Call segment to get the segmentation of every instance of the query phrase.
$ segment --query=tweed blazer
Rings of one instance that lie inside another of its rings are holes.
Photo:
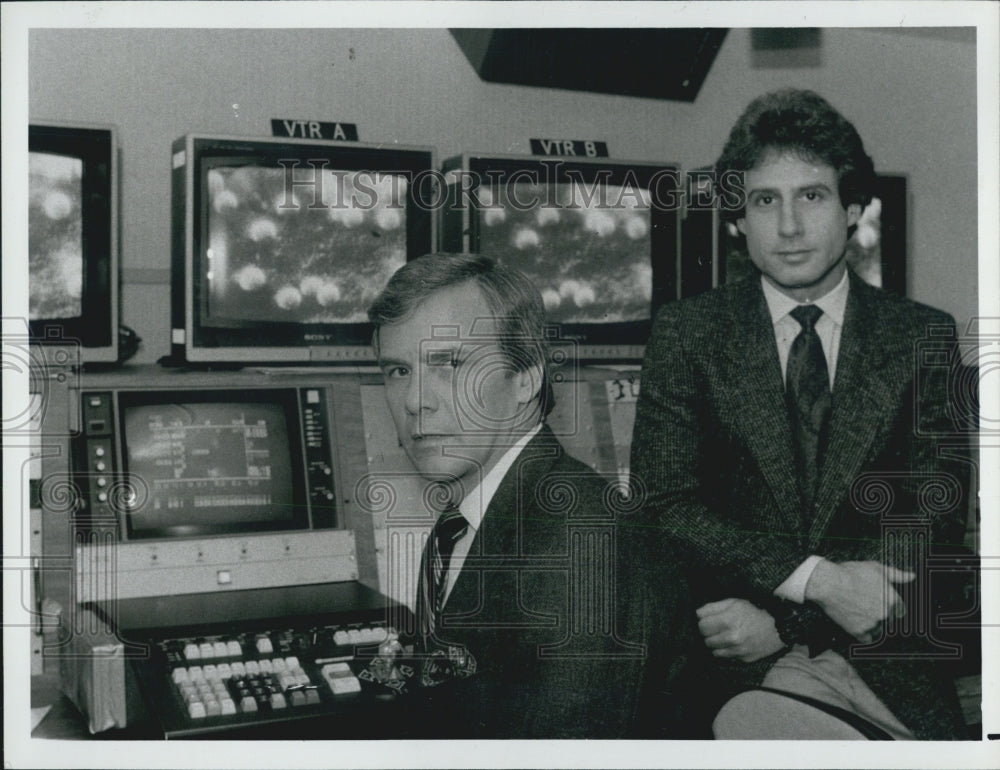
[[[968,467],[941,451],[941,435],[955,435],[949,420],[947,367],[922,367],[921,346],[954,339],[954,321],[947,314],[866,285],[852,273],[833,388],[829,435],[813,510],[803,510],[797,482],[791,434],[775,337],[758,276],[664,308],[655,321],[644,364],[632,446],[633,483],[645,496],[645,523],[684,553],[697,602],[740,596],[764,607],[775,601],[773,591],[812,553],[834,561],[875,560],[918,571],[926,555],[962,542]],[[842,634],[835,649],[847,656],[868,685],[919,738],[960,738],[963,728],[953,687],[927,659],[911,654],[921,649],[922,640],[895,635],[864,651]],[[716,663],[739,689],[758,684],[774,658],[754,664]],[[927,617],[918,586],[905,587],[911,617]],[[816,605],[802,607],[809,626],[832,625]]]
[[[697,682],[688,663],[694,632],[690,605],[678,566],[656,567],[640,558],[647,541],[622,523],[628,513],[615,494],[617,488],[565,452],[549,428],[545,425],[518,456],[489,504],[454,587],[447,600],[436,636],[441,645],[461,645],[476,659],[476,674],[419,691],[414,717],[419,737],[500,738],[612,738],[629,736],[706,737],[709,716],[689,706],[684,697]],[[648,583],[655,578],[657,591]]]

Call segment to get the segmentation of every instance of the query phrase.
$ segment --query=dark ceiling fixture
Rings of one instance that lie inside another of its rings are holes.
[[[694,102],[728,30],[723,28],[641,29],[558,29],[454,29],[450,32],[482,80],[490,82]]]

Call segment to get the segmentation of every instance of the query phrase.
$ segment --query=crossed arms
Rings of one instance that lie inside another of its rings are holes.
[[[750,662],[767,656],[794,642],[826,644],[835,636],[870,642],[888,616],[905,611],[896,586],[917,579],[911,559],[888,553],[877,519],[823,540],[811,548],[780,519],[754,457],[735,428],[731,413],[744,405],[727,402],[717,383],[727,381],[716,338],[719,332],[676,306],[660,314],[647,351],[633,439],[632,471],[640,494],[645,495],[648,524],[679,545],[721,589],[722,601],[710,601],[698,609],[699,630],[715,656]],[[894,473],[892,515],[929,523],[933,542],[954,542],[961,525],[961,501],[938,516],[920,509],[917,492],[922,480],[943,475],[961,481],[963,472],[942,459],[934,436],[948,429],[946,369],[915,380],[892,383],[895,414],[879,429],[866,470]],[[774,593],[800,565],[811,556],[822,556],[807,579],[802,603],[778,601]],[[839,515],[860,520],[864,514],[851,509],[846,490]]]

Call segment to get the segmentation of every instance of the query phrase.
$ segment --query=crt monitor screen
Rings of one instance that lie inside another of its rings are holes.
[[[308,515],[302,497],[301,468],[296,467],[298,434],[294,400],[283,395],[269,398],[256,391],[249,400],[236,393],[203,393],[184,397],[173,394],[121,394],[122,451],[124,467],[137,494],[127,517],[128,538],[174,537],[292,529],[308,527]]]
[[[548,320],[557,330],[559,339],[573,341],[580,359],[640,359],[655,314],[661,305],[676,298],[678,218],[680,205],[679,170],[673,165],[583,158],[463,155],[445,162],[445,175],[449,188],[449,205],[444,211],[443,243],[445,250],[466,250],[484,255],[526,274],[542,295]]]
[[[393,273],[407,261],[407,206],[408,181],[406,176],[371,172],[311,168],[300,164],[294,168],[226,164],[207,169],[204,194],[208,195],[204,322],[213,325],[268,322],[307,324],[351,324],[367,322],[366,310]],[[301,182],[290,187],[287,178],[290,173]],[[301,183],[316,179],[317,185]]]
[[[80,343],[83,363],[117,360],[118,289],[116,152],[115,131],[110,127],[65,126],[53,124],[31,124],[28,133],[28,311],[32,337],[46,341],[67,341]]]
[[[648,190],[612,184],[590,189],[586,184],[558,183],[549,187],[533,182],[518,182],[493,189],[485,186],[478,191],[478,202],[481,207],[478,250],[500,263],[521,270],[540,291],[551,323],[578,324],[646,321],[650,319],[653,279],[651,260],[651,202]]]
[[[399,266],[434,249],[436,213],[428,203],[436,188],[434,152],[429,148],[287,139],[251,139],[189,135],[174,141],[173,216],[172,359],[195,363],[315,363],[369,361],[372,330],[366,310]]]
[[[43,152],[29,152],[29,320],[74,318],[82,315],[83,261],[83,190],[82,186],[83,162],[81,158]]]

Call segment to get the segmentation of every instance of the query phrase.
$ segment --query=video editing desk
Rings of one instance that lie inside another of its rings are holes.
[[[142,698],[142,718],[122,729],[100,734],[101,738],[318,739],[352,739],[404,737],[406,723],[394,691],[366,676],[365,668],[378,646],[410,612],[358,582],[350,582],[123,600],[111,605],[93,605],[87,608],[119,632],[126,664]],[[35,737],[85,737],[83,718],[65,698],[57,698],[53,710],[36,729]],[[36,694],[39,699],[51,694],[52,684],[39,681]],[[182,626],[170,621],[175,618],[186,618]]]

